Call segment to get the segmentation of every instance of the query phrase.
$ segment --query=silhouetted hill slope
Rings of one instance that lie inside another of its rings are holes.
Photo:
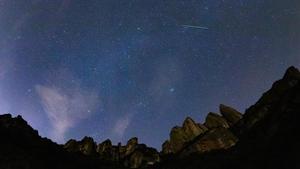
[[[220,105],[220,113],[209,113],[204,123],[201,124],[188,117],[184,121],[182,125],[172,128],[169,140],[163,143],[160,155],[155,149],[150,148],[143,144],[139,144],[137,138],[131,138],[125,146],[120,145],[112,145],[111,141],[107,140],[97,145],[92,138],[86,137],[80,141],[70,140],[63,146],[55,144],[50,140],[39,136],[37,131],[33,129],[19,116],[12,118],[11,115],[0,115],[0,169],[51,169],[96,169],[105,168],[109,169],[118,168],[122,168],[119,164],[133,168],[142,167],[152,169],[252,169],[293,169],[300,168],[300,156],[298,155],[300,151],[300,128],[299,124],[300,114],[300,73],[295,67],[290,67],[286,72],[282,79],[274,83],[271,89],[262,95],[259,101],[249,108],[243,114],[228,106]]]
[[[106,162],[95,158],[82,155],[78,153],[69,153],[63,149],[63,147],[54,143],[50,140],[39,136],[37,131],[33,130],[21,116],[13,118],[8,114],[0,116],[0,168],[3,169],[101,169],[123,168],[117,164]]]

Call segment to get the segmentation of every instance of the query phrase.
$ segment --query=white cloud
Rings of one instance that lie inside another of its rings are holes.
[[[131,122],[132,116],[132,114],[128,114],[118,119],[115,124],[113,128],[113,134],[117,136],[118,138],[122,138],[127,129]]]
[[[51,132],[52,138],[56,141],[61,142],[65,141],[65,133],[78,122],[89,117],[92,114],[93,110],[97,104],[98,99],[97,95],[92,92],[88,92],[78,87],[71,89],[69,87],[68,91],[62,90],[58,88],[46,86],[38,85],[35,88],[41,100],[42,105],[52,125],[53,129]]]

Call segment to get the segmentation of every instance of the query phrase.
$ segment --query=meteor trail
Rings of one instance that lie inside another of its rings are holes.
[[[187,25],[180,25],[186,28],[190,28],[203,29],[208,30],[209,28],[201,26]]]

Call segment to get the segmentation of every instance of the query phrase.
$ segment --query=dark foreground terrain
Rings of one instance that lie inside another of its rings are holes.
[[[112,145],[111,141],[107,140],[98,144],[91,138],[85,137],[81,141],[71,140],[64,145],[59,145],[46,138],[41,138],[36,130],[32,129],[21,116],[13,117],[9,114],[5,115],[0,115],[0,169],[96,169],[139,168],[166,169],[259,169],[296,169],[300,168],[300,125],[299,121],[300,117],[300,73],[295,67],[290,67],[286,72],[282,79],[274,83],[271,89],[262,95],[259,101],[245,111],[245,113],[241,113],[228,106],[220,105],[220,113],[209,113],[204,123],[201,124],[188,117],[184,121],[182,125],[172,128],[169,139],[163,143],[161,152],[147,146],[139,143],[137,138],[130,139],[126,145]]]

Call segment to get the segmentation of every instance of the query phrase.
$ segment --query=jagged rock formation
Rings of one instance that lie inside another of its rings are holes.
[[[130,154],[135,150],[138,145],[138,138],[134,137],[135,138],[130,138],[132,139],[128,140],[126,147],[125,146],[126,150],[124,156],[126,156]]]
[[[98,145],[96,151],[97,152],[99,153],[101,157],[109,157],[107,158],[111,159],[110,155],[112,154],[112,144],[111,140],[108,139],[103,142],[99,144]]]
[[[84,137],[81,141],[77,142],[77,141],[72,139],[67,142],[64,146],[64,148],[68,150],[70,152],[81,152],[86,155],[95,155],[96,153],[96,144],[93,139],[94,138],[88,137]]]
[[[173,151],[169,140],[166,140],[162,145],[162,149],[161,153],[164,154],[171,154],[172,152]]]
[[[219,108],[222,115],[227,121],[230,126],[231,126],[238,122],[242,117],[242,113],[241,113],[234,109],[228,106],[221,104]]]
[[[225,118],[224,118],[221,116],[215,113],[210,112],[207,116],[205,121],[204,125],[210,129],[216,128],[220,127],[229,128],[229,125]]]
[[[133,168],[145,167],[153,165],[159,162],[160,161],[160,157],[159,154],[156,149],[147,147],[145,144],[140,144],[136,146],[136,147],[129,155],[125,156],[124,164],[128,167]]]
[[[184,120],[182,128],[177,126],[172,129],[170,135],[170,141],[168,140],[163,144],[162,148],[162,152],[166,154],[172,153],[176,153],[182,149],[185,145],[185,143],[186,143],[194,139],[194,138],[208,130],[206,127],[200,124],[195,123],[193,119],[189,117],[188,117]]]
[[[298,138],[300,138],[298,118],[300,118],[300,73],[295,67],[290,67],[286,72],[283,78],[273,84],[272,88],[263,95],[256,104],[255,104],[248,109],[240,120],[240,114],[221,105],[220,110],[223,116],[229,123],[231,127],[222,129],[221,133],[229,131],[232,133],[227,135],[226,143],[229,139],[237,138],[238,140],[233,147],[226,149],[221,149],[212,151],[198,152],[206,148],[201,147],[197,150],[197,154],[190,154],[190,150],[198,147],[193,144],[198,142],[201,146],[202,139],[208,133],[212,131],[210,130],[204,134],[197,137],[185,147],[182,151],[187,156],[176,156],[162,162],[155,168],[174,169],[194,169],[198,168],[205,169],[221,169],[228,168],[251,169],[275,169],[300,168],[299,158],[300,144]],[[211,144],[206,144],[210,147],[215,147]],[[229,117],[228,111],[233,117]]]
[[[195,153],[202,153],[209,152],[215,150],[226,149],[232,147],[238,140],[238,138],[231,132],[227,129],[223,127],[219,127],[208,131],[207,133],[193,140],[193,142],[190,142],[188,146],[187,146],[180,152],[180,156],[186,156]]]
[[[186,156],[193,153],[202,153],[222,149],[226,149],[232,147],[239,140],[228,128],[233,125],[237,123],[243,115],[236,110],[228,106],[221,104],[220,109],[222,116],[215,113],[209,113],[207,116],[204,124],[199,123],[195,123],[194,120],[189,117],[186,118],[184,122],[182,128],[177,126],[172,129],[170,135],[170,140],[165,141],[162,146],[162,155],[173,154],[180,154],[180,156]]]
[[[110,140],[106,140],[97,146],[93,139],[89,137],[85,137],[80,141],[70,140],[66,143],[64,147],[67,151],[75,153],[80,152],[85,155],[94,156],[101,159],[119,163],[123,163],[126,167],[135,168],[144,167],[148,165],[152,165],[160,161],[159,153],[153,148],[150,148],[143,144],[138,144],[138,138],[135,137],[130,139],[125,146],[122,146],[120,142],[117,146],[113,145]]]
[[[199,135],[207,130],[208,129],[204,126],[201,126],[201,124],[196,124],[192,118],[188,117],[189,118],[186,118],[183,124],[183,127],[182,128],[185,134],[189,137],[194,137]]]
[[[257,124],[260,120],[265,118],[269,114],[273,113],[272,110],[277,112],[285,110],[287,108],[282,105],[283,104],[287,104],[282,102],[287,102],[284,97],[288,97],[290,93],[292,89],[297,88],[295,87],[299,85],[300,78],[300,74],[298,70],[294,67],[290,67],[286,72],[283,78],[283,79],[280,80],[274,83],[271,89],[265,93],[263,95],[256,104],[247,109],[245,113],[245,117],[237,124],[236,129],[237,130],[239,130],[239,134],[245,132],[250,129]],[[299,103],[298,102],[297,98],[291,101],[297,103]],[[293,96],[295,97],[300,97],[298,96]],[[275,107],[279,109],[276,110]],[[291,98],[286,98],[289,99],[293,99]],[[278,105],[275,104],[277,103]]]

